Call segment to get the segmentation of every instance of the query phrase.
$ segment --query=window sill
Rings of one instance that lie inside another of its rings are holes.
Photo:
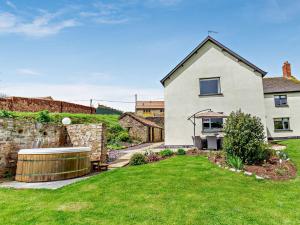
[[[218,93],[220,94],[199,94],[199,97],[214,97],[212,96],[219,97],[223,97],[224,96],[223,93]]]
[[[221,129],[219,130],[202,130],[202,133],[219,133],[224,131]]]
[[[293,132],[293,130],[274,130],[274,132]]]
[[[276,108],[284,108],[289,107],[289,105],[275,105]]]

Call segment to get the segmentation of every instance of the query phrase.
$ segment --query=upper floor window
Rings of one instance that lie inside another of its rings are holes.
[[[160,109],[160,112],[164,112],[164,109]]]
[[[143,111],[144,113],[149,112],[151,112],[151,110],[149,109],[144,109]]]
[[[223,118],[204,118],[202,119],[203,127],[203,131],[209,132],[220,131],[223,129]]]
[[[210,78],[206,79],[200,79],[200,95],[214,95],[219,94],[221,93],[220,82],[220,78]]]
[[[278,107],[283,106],[287,106],[287,95],[276,95],[274,96],[275,106]]]
[[[282,131],[286,130],[290,130],[290,127],[289,118],[275,118],[274,121],[274,126],[275,130],[279,130],[277,131],[284,130]]]

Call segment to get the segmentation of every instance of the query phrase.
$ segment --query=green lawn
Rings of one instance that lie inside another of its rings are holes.
[[[104,123],[108,126],[112,126],[118,124],[118,121],[119,115],[112,115],[92,114],[83,114],[63,113],[49,113],[50,118],[52,123],[61,123],[62,119],[66,117],[69,117],[72,121],[73,124],[97,123]],[[38,112],[8,112],[11,117],[22,120],[25,119],[30,119],[34,120],[38,117]],[[0,116],[1,118],[1,114],[0,112]]]
[[[230,172],[213,165],[205,157],[178,156],[158,163],[134,167],[130,167],[104,173],[87,180],[55,191],[45,190],[14,190],[0,189],[0,224],[110,224],[180,224],[264,224],[268,225],[275,224],[300,224],[300,178],[286,182],[258,181],[254,178]],[[300,167],[300,139],[282,142],[288,145],[287,151],[299,169]]]

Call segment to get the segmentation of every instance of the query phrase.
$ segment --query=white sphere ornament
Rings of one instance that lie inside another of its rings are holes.
[[[67,117],[65,118],[63,118],[62,123],[65,125],[70,125],[71,123],[71,119]]]

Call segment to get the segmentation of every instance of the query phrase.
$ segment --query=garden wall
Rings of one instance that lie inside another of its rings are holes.
[[[78,113],[93,114],[97,113],[95,108],[77,104],[61,101],[52,100],[46,99],[26,98],[20,97],[11,97],[9,98],[0,98],[0,109],[3,110],[13,111],[32,112],[36,112],[44,110],[48,110],[50,112],[55,112],[59,113],[63,112],[72,113]]]
[[[74,125],[68,125],[66,126],[68,135],[69,135],[72,145],[75,147],[87,146],[91,148],[93,155],[93,157],[101,159],[102,163],[107,161],[107,150],[105,145],[106,141],[106,135],[105,137],[106,129],[106,128],[104,124],[76,124]]]
[[[29,148],[45,148],[74,146],[91,147],[93,153],[99,156],[103,161],[106,160],[105,135],[105,126],[101,124],[73,125],[68,125],[67,128],[63,125],[51,124],[44,124],[38,123],[32,120],[23,120],[0,118],[0,178],[6,175],[10,176],[15,174],[17,159],[17,154],[20,149]]]

